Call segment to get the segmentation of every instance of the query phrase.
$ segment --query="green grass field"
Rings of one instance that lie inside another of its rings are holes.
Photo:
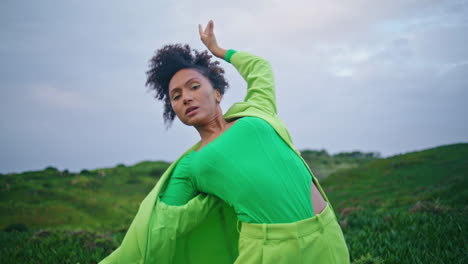
[[[330,155],[324,151],[303,151],[302,154],[320,181],[335,209],[347,241],[353,263],[468,263],[467,223],[468,209],[468,143],[443,146],[382,159],[373,153],[354,152]],[[42,171],[34,171],[17,174],[0,175],[0,229],[0,255],[1,263],[96,263],[118,246],[140,203],[169,164],[164,162],[152,162],[148,161],[129,166],[119,165],[113,168],[104,168],[91,171],[84,170],[79,173],[58,170],[50,167]]]
[[[366,255],[378,257],[386,263],[468,263],[467,223],[468,209],[468,144],[454,144],[395,156],[385,159],[377,159],[356,168],[338,171],[320,181],[336,211],[353,259]]]

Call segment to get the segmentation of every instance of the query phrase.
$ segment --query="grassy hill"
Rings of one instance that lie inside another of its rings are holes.
[[[83,169],[80,173],[61,172],[51,166],[42,171],[34,171],[17,174],[1,175],[0,180],[0,214],[7,217],[0,218],[0,229],[12,224],[23,224],[30,228],[40,228],[60,226],[65,227],[114,228],[127,225],[133,218],[141,201],[155,184],[160,176],[169,165],[165,162],[142,162],[130,167],[119,165],[113,168],[106,168],[88,171]]]
[[[442,146],[421,151],[398,155],[384,159],[377,159],[359,167],[335,172],[321,182],[338,216],[349,247],[352,259],[356,260],[359,256],[363,257],[362,263],[415,263],[468,263],[468,239],[466,235],[468,231],[468,143]]]
[[[377,159],[355,168],[335,172],[325,179],[321,180],[322,186],[326,186],[325,191],[337,210],[341,210],[347,207],[359,206],[379,210],[385,210],[389,208],[410,208],[418,202],[427,201],[436,202],[448,208],[467,209],[468,193],[468,143],[442,146],[421,151],[398,155],[383,159]]]
[[[375,153],[348,152],[330,155],[325,151],[304,150],[302,154],[320,181],[336,211],[351,253],[353,263],[467,263],[468,242],[465,235],[467,231],[468,171],[468,143],[443,146],[382,159]],[[0,228],[6,231],[18,230],[23,232],[0,232],[0,254],[6,263],[36,263],[32,258],[42,263],[94,263],[113,250],[120,242],[140,203],[169,164],[165,162],[154,162],[146,161],[128,167],[121,165],[77,173],[62,171],[49,167],[42,171],[33,171],[16,174],[0,175]],[[55,248],[54,253],[47,253],[51,248]]]

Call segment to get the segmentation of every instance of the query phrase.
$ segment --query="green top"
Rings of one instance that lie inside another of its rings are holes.
[[[288,223],[310,218],[313,214],[310,191],[312,177],[303,162],[266,121],[256,117],[242,117],[225,132],[198,152],[194,150],[180,160],[173,173],[166,190],[160,200],[169,205],[182,205],[186,203],[200,192],[211,194],[220,198],[232,206],[235,210],[240,221],[254,223]]]

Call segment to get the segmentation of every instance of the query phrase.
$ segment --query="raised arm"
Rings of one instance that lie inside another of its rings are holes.
[[[244,101],[272,114],[276,116],[277,110],[276,105],[275,86],[273,72],[270,63],[266,60],[260,57],[251,54],[247,52],[236,52],[234,49],[226,50],[218,46],[214,33],[214,25],[211,19],[204,31],[201,25],[199,25],[199,31],[201,40],[214,56],[225,60],[235,66],[238,71],[248,84],[247,93]]]
[[[244,100],[246,102],[254,105],[271,114],[275,115],[277,114],[275,90],[275,86],[273,72],[270,63],[266,60],[260,57],[251,54],[247,52],[234,52],[231,58],[227,57],[226,60],[235,66],[238,71],[248,84],[247,90],[247,94]],[[228,57],[231,50],[230,49],[227,54]]]

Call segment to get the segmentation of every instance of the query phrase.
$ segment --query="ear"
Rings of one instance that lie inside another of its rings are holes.
[[[222,97],[219,91],[220,90],[215,89],[215,93],[216,101],[218,104],[221,102]]]

